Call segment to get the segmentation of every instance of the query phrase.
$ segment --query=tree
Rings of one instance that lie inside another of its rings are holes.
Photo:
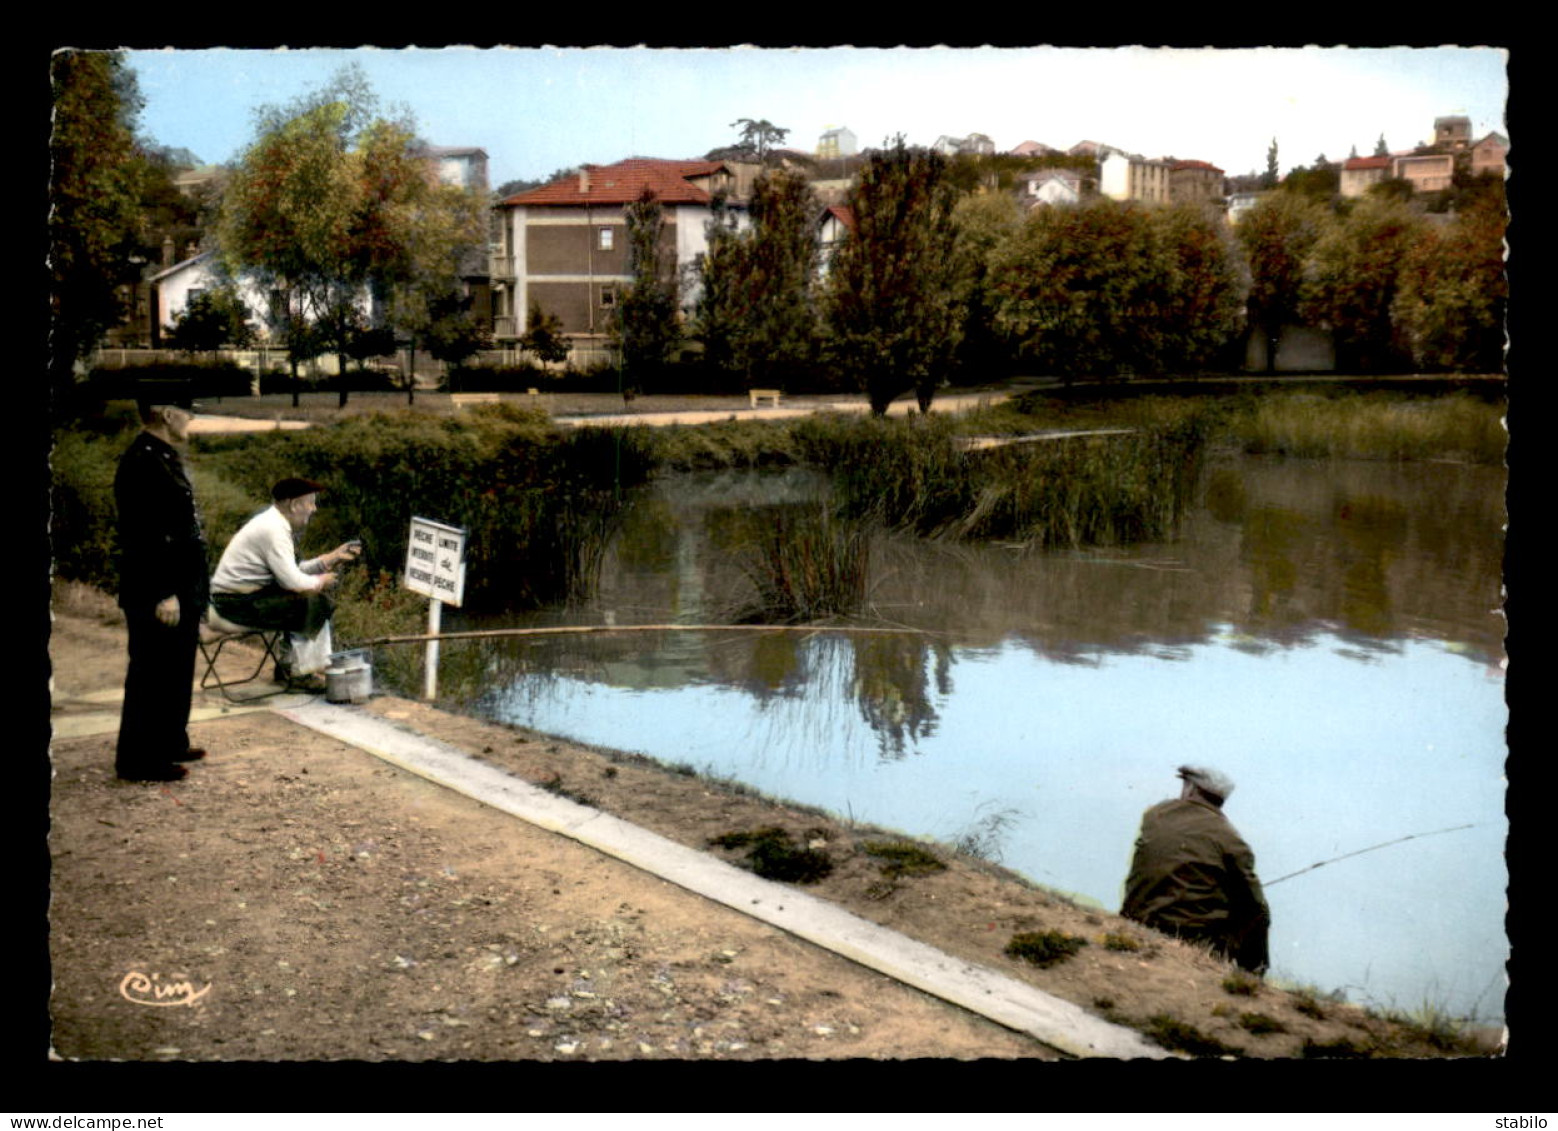
[[[170,347],[192,353],[204,351],[214,352],[225,346],[243,348],[253,343],[254,333],[245,305],[234,287],[228,285],[201,292],[193,296],[168,332],[167,340]]]
[[[1372,156],[1379,157],[1385,157],[1389,155],[1389,152],[1383,132],[1377,142]]]
[[[622,359],[621,389],[627,394],[640,389],[665,365],[680,337],[677,279],[669,269],[662,206],[648,187],[638,199],[625,207],[628,272],[632,281],[617,295],[611,332]]]
[[[1278,145],[1277,140],[1273,138],[1268,148],[1265,172],[1262,179],[1262,188],[1271,189],[1276,187],[1280,181],[1280,175],[1278,163]]]
[[[1361,372],[1373,372],[1394,367],[1404,355],[1395,342],[1391,314],[1404,255],[1420,233],[1423,222],[1407,207],[1393,201],[1365,196],[1345,218],[1328,226],[1314,245],[1309,272],[1302,289],[1300,311],[1307,320],[1330,329],[1335,337],[1339,365]]]
[[[1415,365],[1421,368],[1493,373],[1502,370],[1508,289],[1504,260],[1504,235],[1508,218],[1501,201],[1491,198],[1476,202],[1460,214],[1449,228],[1423,224],[1415,233],[1404,257],[1390,316]]]
[[[783,144],[790,130],[777,127],[765,119],[761,120],[743,118],[731,123],[731,128],[740,128],[739,148],[753,160],[759,163],[766,164],[773,150]]]
[[[54,123],[50,141],[50,209],[48,222],[52,328],[50,358],[51,380],[57,393],[71,384],[76,363],[95,350],[105,332],[121,320],[116,288],[137,278],[137,209],[143,171],[134,146],[134,124],[142,105],[134,75],[118,53],[71,50],[57,53],[50,62]]]
[[[996,328],[1015,345],[1020,355],[1066,377],[1136,373],[1201,368],[1228,343],[1238,324],[1239,287],[1230,251],[1210,218],[1193,208],[1150,209],[1101,198],[1084,206],[1040,209],[1013,236],[998,247],[991,262]]]
[[[288,305],[281,318],[311,320],[343,361],[365,317],[371,326],[396,325],[414,334],[427,326],[432,298],[456,289],[462,254],[484,239],[482,204],[471,192],[438,183],[409,122],[378,117],[377,103],[359,68],[347,67],[325,87],[281,108],[261,108],[257,136],[225,190],[216,237],[230,272],[251,274],[264,286],[285,295]],[[348,399],[344,381],[340,388],[341,405]]]
[[[538,302],[532,300],[526,322],[527,330],[520,340],[521,348],[532,353],[544,363],[559,364],[567,361],[571,351],[571,341],[564,333],[564,325],[560,315],[544,312]]]
[[[1318,204],[1307,194],[1282,192],[1265,195],[1238,221],[1237,234],[1248,264],[1250,283],[1247,307],[1249,323],[1266,337],[1266,371],[1273,371],[1283,326],[1298,320],[1307,259],[1325,225],[1325,214]]]
[[[948,373],[961,336],[963,311],[958,300],[958,267],[951,252],[956,234],[953,215],[957,192],[945,179],[946,160],[934,151],[908,147],[900,134],[890,146],[870,154],[847,198],[856,226],[838,247],[830,266],[825,303],[834,354],[843,371],[868,395],[872,411],[880,416],[898,395],[913,388],[922,411],[928,411],[936,388]]]
[[[756,179],[749,208],[751,227],[738,232],[721,203],[709,231],[709,250],[702,260],[697,325],[709,362],[742,373],[747,387],[783,387],[787,379],[813,368],[818,342],[816,305],[813,291],[817,267],[817,246],[814,227],[819,209],[812,188],[801,176],[785,171],[766,171]]]
[[[954,217],[957,232],[954,249],[959,271],[960,300],[964,310],[963,334],[958,353],[959,364],[967,368],[994,365],[1004,357],[1004,345],[994,328],[994,297],[991,286],[990,263],[993,252],[1022,226],[1023,214],[1016,200],[1007,193],[986,193],[963,197],[955,206]]]

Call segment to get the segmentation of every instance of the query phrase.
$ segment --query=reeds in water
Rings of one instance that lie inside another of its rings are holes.
[[[753,586],[753,598],[737,620],[766,623],[807,623],[856,612],[866,600],[870,537],[862,524],[842,519],[826,504],[806,504],[772,508],[754,528],[752,540],[744,554],[743,567]]]
[[[1246,453],[1302,457],[1404,460],[1445,459],[1495,465],[1503,463],[1507,439],[1500,406],[1462,394],[1428,399],[1369,395],[1330,396],[1292,394],[1263,396],[1235,414],[1229,426]]]

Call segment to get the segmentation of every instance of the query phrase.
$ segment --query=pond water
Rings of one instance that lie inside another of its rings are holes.
[[[1501,600],[1503,470],[1489,468],[1226,458],[1207,467],[1198,504],[1172,542],[1071,552],[940,544],[884,535],[871,543],[870,623],[913,630],[890,635],[671,632],[446,644],[445,688],[483,716],[724,776],[858,820],[971,845],[1035,881],[1117,910],[1142,810],[1177,791],[1174,768],[1186,762],[1215,765],[1239,783],[1225,810],[1254,849],[1273,913],[1272,976],[1366,1003],[1412,1010],[1428,1003],[1487,1021],[1501,1020],[1505,985],[1505,721]],[[772,508],[818,499],[825,486],[812,475],[793,472],[682,476],[657,482],[637,496],[605,560],[598,599],[584,608],[478,623],[725,623],[750,590],[743,544]],[[1407,837],[1402,842],[1305,871],[1318,862]]]

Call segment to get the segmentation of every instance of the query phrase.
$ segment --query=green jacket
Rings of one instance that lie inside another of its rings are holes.
[[[1176,799],[1157,804],[1145,812],[1120,914],[1158,929],[1191,937],[1222,939],[1234,944],[1258,942],[1263,952],[1270,915],[1256,872],[1254,854],[1220,810],[1203,801]]]

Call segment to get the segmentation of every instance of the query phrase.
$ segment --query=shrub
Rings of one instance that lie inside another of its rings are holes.
[[[1086,939],[1068,935],[1056,929],[1044,932],[1025,932],[1014,935],[1003,951],[1006,955],[1046,969],[1070,958],[1088,943]]]
[[[761,877],[782,882],[803,883],[817,882],[832,872],[834,864],[826,852],[808,847],[796,847],[789,832],[779,827],[766,827],[744,832],[733,832],[710,838],[708,844],[729,849],[747,848],[746,866]]]

